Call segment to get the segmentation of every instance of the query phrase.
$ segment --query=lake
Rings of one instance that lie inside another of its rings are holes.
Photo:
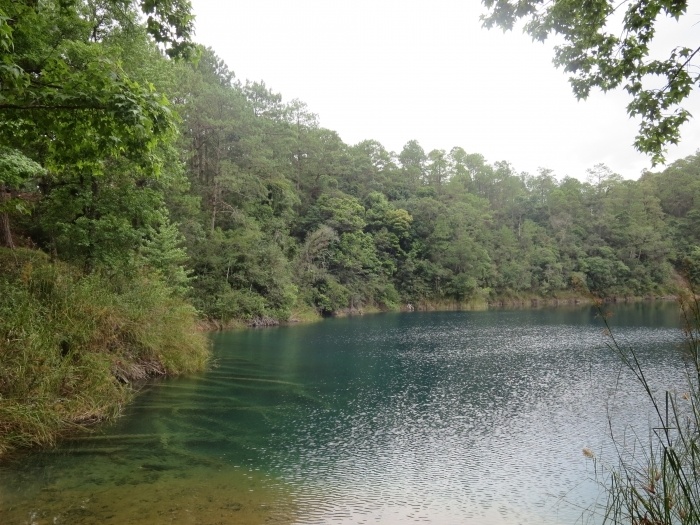
[[[212,369],[196,377],[161,380],[146,386],[116,423],[63,442],[57,449],[20,455],[0,465],[0,524],[165,524],[420,523],[501,525],[600,523],[600,518],[587,510],[604,501],[590,460],[582,454],[584,446],[613,463],[609,419],[618,439],[635,430],[647,434],[651,415],[640,388],[606,344],[602,321],[593,307],[427,313],[392,313],[329,320],[309,325],[214,334],[215,358]],[[635,348],[658,389],[684,388],[677,304],[656,302],[615,306],[611,323],[616,339]]]

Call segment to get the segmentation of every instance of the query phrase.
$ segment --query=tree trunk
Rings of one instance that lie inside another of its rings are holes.
[[[6,204],[10,199],[10,195],[6,188],[5,184],[0,184],[0,245],[12,249],[16,248],[15,247],[12,236],[10,225],[9,215],[4,208]]]

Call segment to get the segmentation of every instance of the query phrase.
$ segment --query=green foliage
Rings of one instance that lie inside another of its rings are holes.
[[[20,152],[14,149],[6,148],[0,148],[0,184],[7,186],[5,187],[20,189],[29,178],[42,174],[45,170],[37,163],[30,159]]]
[[[357,198],[343,194],[333,195],[327,194],[323,194],[317,201],[309,213],[309,217],[308,222],[315,226],[324,224],[341,233],[348,232],[348,233],[355,232],[362,230],[366,224],[364,218],[365,212],[364,208]]]
[[[261,318],[288,319],[296,297],[296,288],[292,282],[289,263],[279,247],[268,239],[251,219],[239,228],[228,230],[216,229],[201,240],[193,248],[192,261],[194,265],[193,298],[195,305],[208,316],[225,324],[234,319],[250,322]]]
[[[693,287],[697,287],[700,286],[700,246],[694,246],[684,260],[684,268],[687,273],[688,279]]]
[[[619,4],[611,0],[600,0],[589,2],[526,0],[482,0],[489,13],[482,18],[486,27],[498,26],[506,30],[512,29],[518,21],[525,20],[525,30],[535,40],[543,41],[551,35],[557,35],[563,42],[555,47],[554,63],[570,74],[569,80],[576,98],[586,99],[594,87],[606,91],[622,86],[632,98],[626,109],[630,116],[640,118],[639,133],[635,140],[635,148],[650,155],[654,163],[663,163],[666,145],[677,144],[680,139],[680,127],[690,119],[690,113],[681,105],[700,81],[695,61],[700,48],[693,49],[685,46],[673,47],[665,58],[657,59],[654,50],[657,23],[664,18],[678,18],[687,15],[688,1],[642,0],[629,3],[620,22],[615,17]]]
[[[177,40],[189,41],[187,1],[156,1],[137,4],[110,1],[99,4],[44,2],[41,9],[21,1],[1,4],[5,18],[0,43],[10,54],[4,58],[0,134],[4,147],[4,208],[21,202],[31,215],[12,214],[13,226],[24,244],[33,244],[78,267],[115,276],[124,273],[154,272],[166,279],[174,292],[189,297],[201,313],[225,325],[234,319],[256,324],[260,319],[285,320],[295,307],[312,307],[325,314],[368,306],[394,308],[409,301],[468,301],[521,295],[558,296],[577,286],[601,295],[644,295],[672,291],[675,272],[693,260],[700,214],[687,188],[695,188],[696,162],[680,163],[669,171],[673,185],[659,183],[665,175],[646,174],[640,182],[626,182],[601,164],[591,170],[589,181],[559,180],[549,170],[520,174],[507,162],[488,163],[484,157],[458,147],[426,151],[412,140],[397,155],[371,139],[349,147],[333,132],[319,127],[317,117],[299,100],[286,101],[262,82],[240,82],[213,50],[197,47],[198,63],[174,62],[163,56],[163,44],[176,54]],[[509,14],[510,18],[550,15],[532,11]],[[582,19],[583,12],[575,10],[558,18]],[[490,7],[507,11],[508,2],[495,2]],[[139,11],[151,19],[140,25]]]
[[[159,223],[148,225],[139,251],[139,255],[143,265],[155,270],[169,285],[173,290],[184,296],[189,291],[191,279],[185,265],[188,261],[188,256],[183,246],[184,238],[175,224],[171,223],[166,213],[163,212]]]
[[[342,285],[331,275],[326,273],[322,275],[317,276],[315,280],[309,283],[310,287],[308,299],[315,308],[323,315],[329,315],[343,310],[348,306],[350,299],[350,293],[348,289]]]
[[[592,169],[588,183],[572,179],[559,180],[545,169],[534,175],[519,173],[507,162],[489,164],[483,156],[457,148],[425,152],[417,141],[410,141],[397,156],[370,139],[353,146],[344,145],[334,132],[319,128],[316,118],[298,101],[286,102],[262,82],[241,84],[211,50],[202,50],[203,62],[195,66],[178,66],[172,96],[183,119],[181,126],[191,188],[200,209],[181,218],[194,283],[193,300],[200,310],[225,324],[234,316],[252,323],[256,318],[287,315],[292,305],[311,306],[323,315],[370,306],[389,307],[422,300],[464,302],[514,296],[554,296],[570,294],[572,288],[604,296],[664,294],[674,290],[674,272],[681,267],[682,257],[675,251],[681,236],[665,211],[659,185],[647,181],[627,182],[601,164]]]
[[[174,130],[174,121],[166,100],[148,81],[137,82],[126,73],[120,62],[124,52],[116,35],[130,32],[131,50],[153,48],[146,35],[135,30],[137,15],[130,2],[102,2],[100,8],[83,2],[1,2],[0,10],[5,16],[8,53],[3,55],[5,76],[0,77],[0,139],[56,175],[68,169],[99,176],[108,168],[106,161],[111,158],[128,158],[146,176],[158,175],[162,163],[155,150],[161,142],[171,136]],[[143,6],[156,19],[180,31],[176,38],[163,34],[157,40],[177,46],[184,45],[189,35],[181,8],[188,8],[188,2],[145,2]],[[150,62],[158,59],[151,55]]]
[[[2,245],[12,248],[14,244],[10,224],[10,215],[15,214],[26,214],[30,209],[23,200],[13,196],[20,189],[26,189],[29,180],[33,177],[45,173],[42,167],[15,149],[0,147],[0,241]]]

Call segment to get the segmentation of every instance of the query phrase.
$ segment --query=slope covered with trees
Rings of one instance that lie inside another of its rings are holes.
[[[591,292],[603,296],[651,296],[671,293],[678,274],[694,256],[696,243],[690,222],[698,204],[696,183],[697,156],[675,164],[663,174],[646,173],[637,181],[624,180],[601,164],[590,169],[585,182],[541,170],[535,174],[520,173],[507,162],[488,163],[481,155],[456,148],[426,152],[416,141],[409,141],[397,155],[371,139],[351,146],[343,143],[335,132],[319,127],[316,117],[299,101],[286,102],[262,83],[240,83],[211,50],[204,50],[197,66],[182,65],[171,95],[181,119],[180,149],[190,184],[189,207],[170,207],[184,235],[192,276],[192,299],[202,312],[225,323],[232,318],[254,322],[268,318],[285,319],[295,309],[311,307],[322,315],[365,307],[393,308],[410,303],[480,303],[530,297],[563,297]],[[681,198],[685,207],[673,206]]]
[[[191,57],[195,46],[188,40],[193,24],[187,0],[155,0],[139,3],[124,0],[86,1],[0,1],[0,246],[0,398],[0,453],[17,446],[51,443],[57,434],[117,413],[132,391],[131,383],[156,375],[202,370],[208,357],[208,339],[197,329],[198,315],[187,299],[187,278],[178,229],[170,221],[166,198],[167,189],[186,183],[175,145],[178,118],[151,82],[167,64],[166,57]]]

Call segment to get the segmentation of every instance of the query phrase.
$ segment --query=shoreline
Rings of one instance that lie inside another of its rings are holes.
[[[462,302],[454,301],[437,301],[423,300],[412,303],[404,303],[395,308],[381,308],[374,306],[339,310],[331,315],[324,316],[306,309],[301,312],[293,312],[288,320],[268,318],[256,319],[251,322],[236,319],[225,322],[208,319],[198,321],[198,329],[202,332],[211,333],[235,330],[258,329],[311,324],[324,321],[326,319],[369,315],[378,313],[401,312],[482,311],[504,309],[532,309],[571,306],[582,306],[600,304],[624,304],[661,301],[678,301],[679,295],[670,294],[664,295],[630,296],[613,296],[600,298],[591,296],[577,295],[558,297],[529,296],[519,297],[504,297],[485,300],[475,300]]]
[[[0,448],[0,461],[9,456],[34,448],[51,447],[56,440],[71,434],[73,430],[99,427],[103,423],[120,416],[123,405],[130,401],[136,377],[131,377],[144,356],[134,356],[129,360],[122,360],[98,350],[99,342],[93,341],[91,352],[97,355],[105,355],[119,364],[105,367],[104,374],[115,374],[114,379],[106,381],[116,388],[117,395],[109,396],[100,407],[89,412],[92,417],[76,420],[73,412],[61,412],[61,421],[52,423],[51,431],[45,436],[46,428],[24,428],[23,444],[6,442]],[[640,296],[614,296],[602,299],[581,295],[567,295],[558,297],[529,296],[480,299],[462,302],[454,301],[432,301],[426,300],[398,305],[394,308],[379,308],[375,306],[342,310],[326,317],[345,317],[394,312],[484,311],[489,310],[550,308],[608,304],[665,301],[678,300],[677,295]],[[214,320],[198,320],[194,330],[201,338],[210,333],[253,328],[257,329],[284,326],[306,325],[323,321],[325,317],[308,307],[303,307],[292,312],[288,320],[282,321],[266,317],[249,324],[239,319],[224,323]],[[162,364],[158,369],[161,373],[139,373],[138,378],[150,384],[152,376],[170,375],[191,371],[197,366],[182,366],[182,370],[170,370]]]

